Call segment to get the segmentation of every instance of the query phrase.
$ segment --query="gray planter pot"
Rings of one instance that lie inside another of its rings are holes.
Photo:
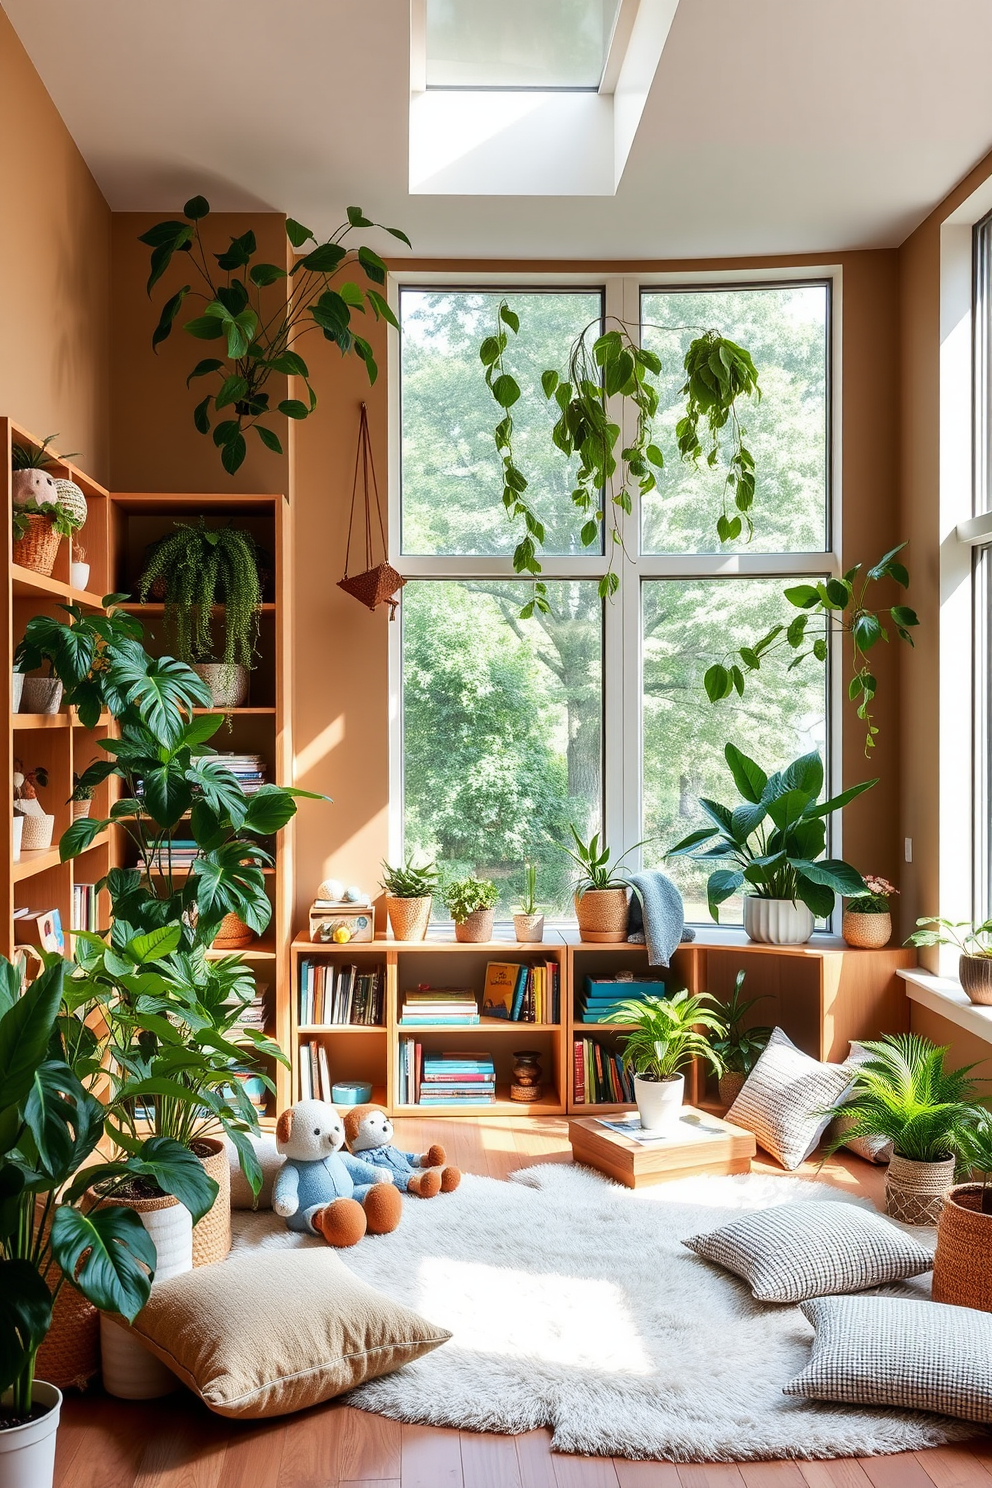
[[[28,676],[24,678],[20,709],[22,713],[53,715],[58,712],[63,697],[63,684],[60,679]]]

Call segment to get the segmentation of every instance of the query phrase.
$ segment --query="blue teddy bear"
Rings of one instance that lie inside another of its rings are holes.
[[[341,1150],[345,1141],[344,1124],[334,1107],[322,1101],[304,1100],[280,1114],[276,1128],[276,1149],[287,1158],[275,1179],[272,1210],[286,1219],[287,1226],[294,1231],[321,1235],[328,1244],[341,1248],[356,1244],[365,1233],[384,1234],[396,1229],[401,1215],[401,1197],[388,1172]]]
[[[353,1155],[360,1155],[366,1164],[372,1164],[377,1172],[385,1172],[400,1191],[429,1199],[440,1192],[451,1192],[459,1185],[461,1175],[459,1168],[447,1164],[444,1148],[439,1144],[434,1144],[423,1154],[405,1153],[391,1145],[394,1128],[385,1111],[376,1105],[360,1105],[349,1110],[343,1119],[348,1148]]]

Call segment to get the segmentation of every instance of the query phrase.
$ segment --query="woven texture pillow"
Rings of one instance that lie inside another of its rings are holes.
[[[332,1251],[312,1248],[289,1251],[261,1251],[197,1269],[157,1284],[130,1331],[214,1411],[222,1416],[251,1418],[279,1416],[320,1403],[431,1351],[452,1336],[356,1278]]]
[[[968,1308],[887,1297],[820,1298],[802,1304],[802,1310],[816,1330],[811,1360],[805,1370],[785,1387],[784,1393],[813,1399],[931,1411],[984,1424],[992,1424],[992,1315]]]
[[[712,1232],[689,1237],[682,1242],[697,1254],[739,1275],[748,1283],[756,1300],[793,1304],[817,1296],[856,1292],[926,1272],[932,1268],[933,1256],[917,1241],[872,1212],[848,1203],[811,1201],[787,1204],[748,1214]]]
[[[869,1162],[881,1165],[887,1165],[893,1153],[893,1143],[888,1139],[880,1136],[851,1137],[842,1143],[846,1148]],[[845,1063],[849,1069],[863,1063],[871,1057],[870,1053],[857,1043],[851,1043],[849,1055]],[[834,1130],[839,1138],[852,1124],[850,1118],[842,1118],[837,1120]]]
[[[765,1048],[726,1116],[729,1122],[751,1131],[759,1144],[787,1169],[794,1170],[813,1152],[828,1123],[823,1111],[837,1102],[850,1086],[851,1074],[844,1066],[823,1064],[800,1051],[780,1028],[775,1028]]]

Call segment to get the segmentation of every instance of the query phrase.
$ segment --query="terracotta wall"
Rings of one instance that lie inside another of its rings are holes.
[[[57,431],[61,450],[78,451],[78,464],[103,483],[109,479],[109,426],[107,392],[109,361],[110,211],[4,12],[0,12],[0,187],[5,206],[4,232],[0,235],[0,409],[40,438]]]

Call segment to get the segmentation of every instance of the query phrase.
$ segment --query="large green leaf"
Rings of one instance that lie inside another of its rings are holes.
[[[707,887],[707,894],[709,910],[714,921],[719,921],[718,906],[737,892],[745,880],[742,871],[721,869],[710,875]]]
[[[247,806],[247,799],[240,783],[221,757],[209,757],[198,760],[185,771],[186,780],[199,790],[207,804],[220,816],[227,816],[235,830],[239,830],[245,817]]]
[[[186,777],[187,773],[179,762],[174,759],[144,774],[144,798],[147,811],[159,826],[169,828],[174,827],[192,806],[193,792]]]
[[[805,860],[796,860],[793,865],[797,871],[814,883],[825,885],[837,893],[851,897],[865,894],[867,890],[863,878],[852,866],[839,859],[823,859],[816,862]]]
[[[118,1204],[91,1210],[86,1214],[69,1204],[59,1204],[52,1225],[52,1251],[64,1274],[73,1278],[79,1291],[100,1310],[121,1314],[131,1322],[148,1300],[157,1259],[155,1246],[136,1212]]]
[[[823,766],[818,751],[813,751],[792,762],[782,773],[782,780],[786,791],[799,790],[805,792],[812,801],[816,800],[823,786]]]
[[[785,830],[800,819],[809,806],[811,798],[808,792],[801,789],[791,789],[768,802],[768,813],[775,825],[781,830]]]
[[[278,786],[270,784],[263,786],[249,798],[243,824],[243,829],[265,836],[273,834],[281,829],[295,814],[297,809],[292,794]]]
[[[218,1193],[218,1184],[207,1175],[202,1163],[190,1150],[174,1140],[164,1137],[149,1137],[142,1145],[131,1164],[133,1170],[151,1178],[164,1192],[174,1195],[190,1212],[195,1223],[199,1221],[213,1205]]]
[[[873,787],[878,782],[877,778],[851,787],[832,798],[815,806],[809,808],[805,814],[810,818],[826,816],[845,806],[865,791]]]
[[[745,755],[732,743],[728,742],[725,747],[725,757],[739,792],[746,801],[756,803],[760,801],[767,782],[767,776],[755,762]]]
[[[129,941],[127,949],[133,956],[135,961],[141,963],[160,959],[169,955],[180,946],[182,938],[182,927],[174,924],[162,927],[143,935],[138,936]]]
[[[104,1111],[99,1102],[89,1095],[69,1068],[60,1062],[48,1061],[38,1067],[23,1106],[24,1121],[36,1148],[41,1171],[58,1184],[71,1176],[79,1161],[94,1149],[102,1134]]]
[[[817,918],[827,919],[833,911],[835,900],[834,892],[829,886],[814,882],[801,873],[797,873],[796,882],[796,891],[799,898]]]
[[[62,862],[75,858],[88,849],[92,842],[109,825],[106,820],[90,817],[74,819],[63,831],[59,840],[59,855]]]
[[[123,663],[117,668],[119,684],[126,692],[127,701],[135,707],[142,721],[159,742],[171,747],[175,745],[187,721],[180,712],[195,706],[210,707],[211,695],[206,685],[191,668],[169,657],[152,658],[145,668]]]
[[[65,963],[58,959],[44,970],[0,1020],[0,1109],[20,1105],[28,1095],[38,1068],[45,1060],[61,1002]]]
[[[21,995],[21,976],[20,971],[4,958],[0,956],[0,1018],[2,1018],[19,999]]]
[[[667,852],[666,856],[686,855],[704,843],[710,841],[716,834],[716,829],[712,827],[707,827],[694,830]]]
[[[271,904],[265,891],[264,875],[259,867],[239,861],[244,854],[245,844],[233,843],[209,854],[194,865],[197,907],[203,920],[216,924],[226,913],[235,912],[258,934],[263,933],[271,918]]]
[[[0,1259],[0,1391],[8,1389],[19,1375],[46,1335],[51,1322],[52,1300],[48,1289],[35,1267],[24,1259]]]

